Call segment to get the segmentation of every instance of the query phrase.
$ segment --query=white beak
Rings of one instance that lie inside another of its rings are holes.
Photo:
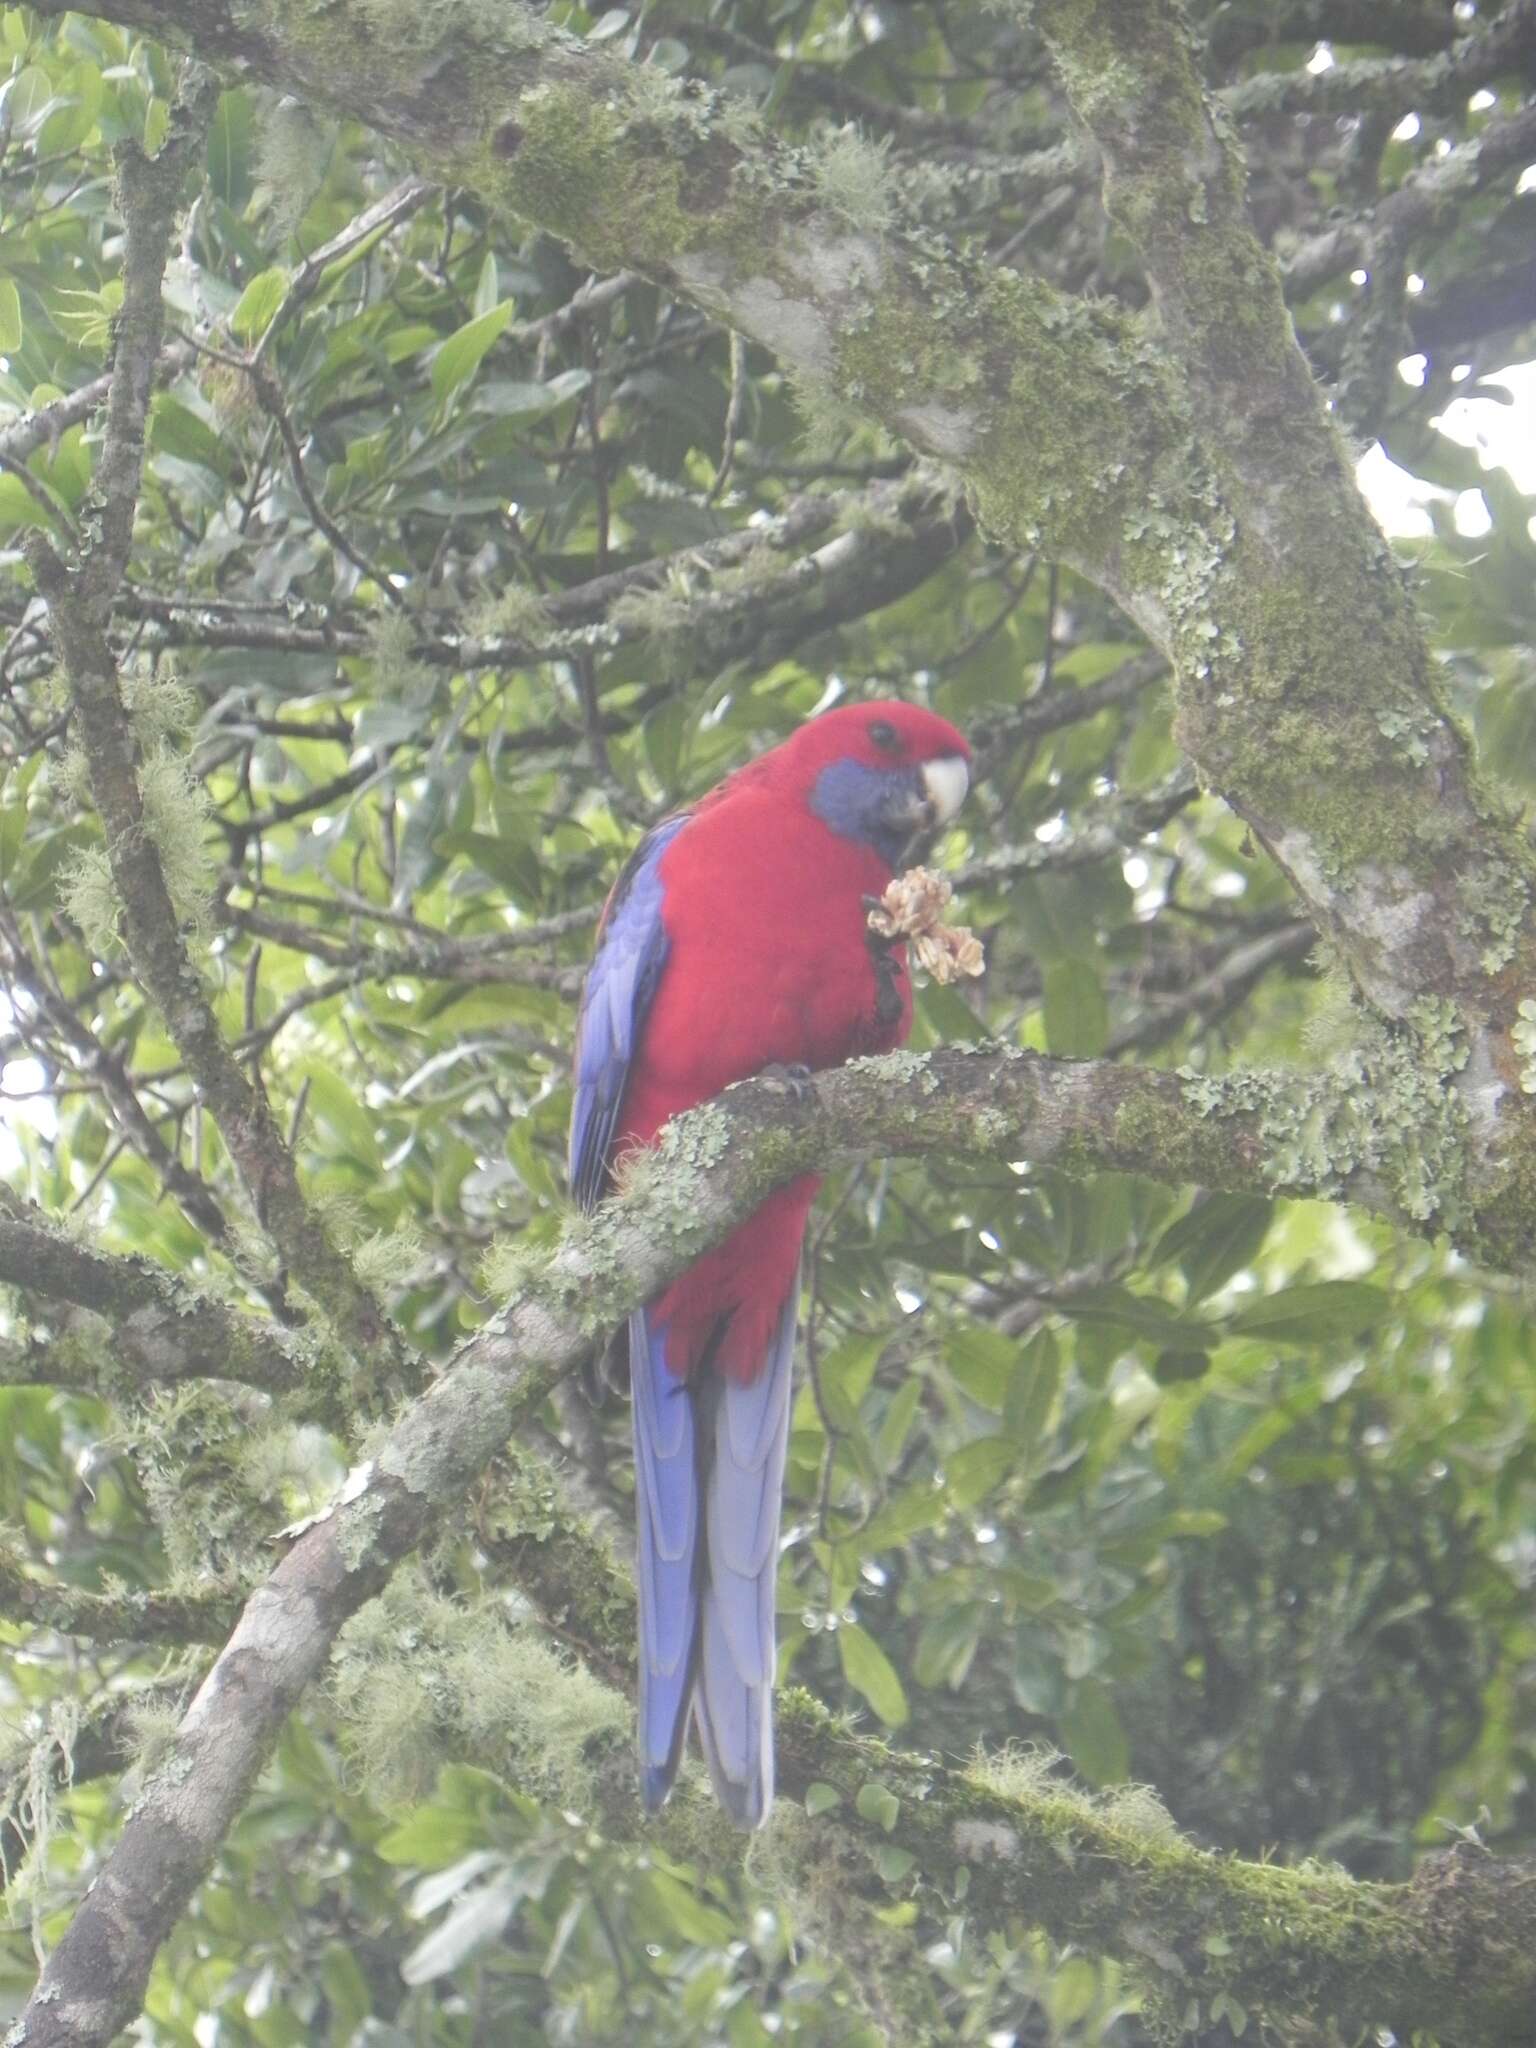
[[[969,784],[969,766],[962,756],[952,755],[929,760],[921,764],[921,776],[936,826],[945,825],[955,816],[965,799]]]

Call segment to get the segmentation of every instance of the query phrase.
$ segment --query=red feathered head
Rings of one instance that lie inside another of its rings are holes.
[[[753,766],[795,791],[834,832],[870,843],[893,865],[913,835],[947,823],[958,810],[968,790],[970,749],[956,727],[926,709],[891,699],[841,705],[814,719]]]

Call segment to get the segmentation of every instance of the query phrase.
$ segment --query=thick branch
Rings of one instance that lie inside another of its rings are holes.
[[[898,220],[895,198],[848,208],[818,159],[780,146],[738,104],[698,87],[673,87],[606,51],[563,36],[531,9],[511,4],[444,36],[427,67],[413,48],[382,52],[329,8],[325,36],[312,33],[300,0],[269,9],[238,0],[212,13],[185,0],[119,0],[112,12],[309,98],[367,119],[406,144],[422,163],[572,242],[602,267],[634,269],[775,349],[786,366],[959,468],[986,525],[1019,544],[1046,545],[1118,596],[1175,664],[1181,739],[1200,773],[1262,836],[1377,1012],[1431,1040],[1459,1039],[1455,1087],[1485,1156],[1502,1162],[1503,1186],[1478,1222],[1485,1253],[1507,1259],[1536,1209],[1536,1124],[1512,1036],[1520,999],[1536,982],[1532,854],[1476,780],[1464,737],[1445,715],[1423,636],[1291,334],[1274,266],[1247,223],[1239,153],[1202,89],[1183,12],[1172,0],[1042,0],[1034,15],[1103,158],[1109,208],[1143,253],[1165,346],[1120,312],[974,261]],[[1479,161],[1491,151],[1496,122],[1464,154]]]
[[[460,1353],[453,1367],[402,1415],[383,1447],[256,1592],[185,1720],[168,1762],[139,1798],[115,1850],[51,1960],[27,2013],[28,2044],[104,2044],[134,2013],[154,1955],[231,1825],[286,1716],[323,1665],[339,1629],[473,1481],[526,1416],[632,1305],[648,1299],[757,1206],[770,1188],[798,1174],[887,1151],[1033,1160],[1079,1171],[1109,1167],[1227,1187],[1357,1194],[1393,1204],[1392,1183],[1417,1171],[1421,1132],[1390,1122],[1372,1139],[1354,1123],[1370,1090],[1342,1081],[1333,1100],[1319,1103],[1289,1077],[1239,1076],[1225,1083],[1095,1062],[1051,1062],[1026,1053],[948,1051],[865,1060],[820,1076],[804,1090],[760,1077],[681,1119],[635,1168],[628,1193],[570,1227],[548,1263]],[[1320,1127],[1348,1132],[1353,1164],[1320,1171],[1307,1150]]]
[[[1430,2033],[1447,2048],[1527,2041],[1536,1983],[1536,1870],[1469,1849],[1426,1861],[1411,1886],[1356,1883],[1344,1875],[1241,1862],[1198,1849],[1180,1838],[1156,1807],[1091,1803],[1025,1762],[959,1771],[840,1733],[814,1699],[797,1691],[781,1701],[776,1744],[787,1784],[829,1783],[843,1797],[835,1825],[876,1849],[885,1841],[905,1849],[938,1901],[953,1897],[962,1871],[980,1879],[967,1893],[967,1911],[1004,1928],[1014,1916],[1090,1953],[1118,1955],[1178,2008],[1221,1997],[1288,2028],[1309,2020],[1349,2035],[1375,2026]],[[888,1834],[889,1803],[858,1799],[873,1782],[897,1802]]]
[[[853,1734],[804,1690],[781,1699],[776,1740],[781,1794],[796,1799],[813,1785],[834,1787],[841,1803],[778,1843],[819,1894],[814,1872],[832,1867],[867,1907],[889,1907],[910,1896],[941,1917],[968,1866],[973,1878],[964,1907],[974,1935],[1037,1927],[1059,1942],[1123,1959],[1180,2007],[1227,1996],[1283,2027],[1310,2018],[1341,2030],[1413,2023],[1449,2042],[1517,2040],[1536,1986],[1536,1881],[1527,1867],[1496,1864],[1484,1854],[1429,1860],[1411,1886],[1356,1883],[1344,1875],[1233,1861],[1184,1841],[1151,1799],[1088,1800],[1043,1759],[979,1758],[962,1770]],[[495,1573],[510,1577],[548,1626],[612,1686],[634,1689],[634,1584],[604,1543],[570,1510],[541,1462],[515,1451],[475,1529]],[[654,1828],[684,1856],[695,1856],[707,1822],[686,1784]],[[619,1840],[643,1835],[632,1793],[615,1792],[602,1801],[603,1831]],[[902,1851],[912,1862],[897,1878],[877,1874],[881,1850]],[[890,1792],[895,1804],[869,1805],[870,1786]]]
[[[1247,217],[1242,157],[1202,88],[1179,0],[1041,0],[1034,13],[1077,109],[1101,147],[1108,211],[1140,249],[1169,351],[1216,427],[1206,440],[1222,500],[1232,518],[1191,614],[1188,591],[1177,594],[1178,734],[1203,776],[1244,817],[1291,878],[1321,931],[1338,945],[1361,991],[1381,1013],[1428,1036],[1449,1027],[1463,1040],[1456,1080],[1477,1139],[1523,1187],[1525,1153],[1536,1141],[1512,1036],[1521,992],[1536,983],[1536,934],[1530,914],[1536,875],[1529,849],[1477,778],[1464,732],[1448,717],[1410,597],[1363,502],[1285,314],[1279,276]],[[1202,657],[1188,628],[1208,641]]]

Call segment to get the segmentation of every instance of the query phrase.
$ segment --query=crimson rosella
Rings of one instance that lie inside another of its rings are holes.
[[[911,996],[904,945],[872,940],[866,900],[880,895],[913,834],[951,819],[969,787],[968,746],[951,724],[910,704],[877,701],[831,709],[648,833],[625,867],[606,906],[578,1020],[570,1167],[575,1198],[587,1210],[601,1199],[625,1150],[651,1143],[670,1118],[769,1067],[820,1069],[904,1043],[911,1023]],[[666,1797],[678,1769],[691,1707],[718,1798],[739,1825],[759,1825],[772,1801],[776,1570],[802,1241],[820,1179],[809,1174],[786,1184],[629,1322],[635,1460],[640,1652],[639,1747],[644,1801],[653,1811]]]

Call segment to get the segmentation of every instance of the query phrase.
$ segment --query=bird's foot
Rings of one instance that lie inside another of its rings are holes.
[[[798,1063],[773,1063],[760,1070],[758,1078],[769,1083],[798,1102],[802,1102],[814,1093],[814,1075],[811,1067]]]

